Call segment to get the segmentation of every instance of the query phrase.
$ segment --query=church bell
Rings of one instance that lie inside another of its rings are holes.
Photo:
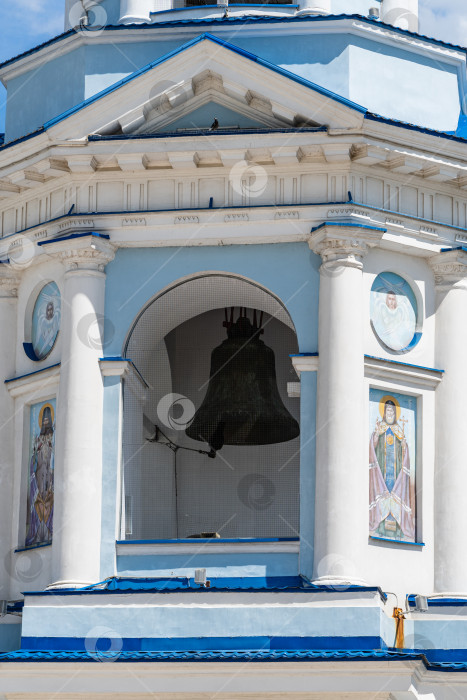
[[[237,321],[233,321],[234,311],[232,307],[229,321],[227,310],[224,325],[227,330],[227,338],[212,352],[209,384],[206,395],[192,422],[185,432],[192,439],[208,443],[213,450],[218,451],[225,445],[261,445],[285,442],[296,438],[300,432],[298,423],[284,406],[277,387],[274,352],[261,339],[263,313],[258,324],[257,311],[253,312],[253,322],[247,317],[246,309],[241,309]]]

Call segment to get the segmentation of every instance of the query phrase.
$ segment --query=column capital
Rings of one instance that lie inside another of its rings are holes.
[[[114,245],[109,241],[109,237],[94,233],[85,233],[83,234],[75,234],[45,242],[41,245],[45,248],[44,252],[51,256],[56,256],[64,263],[67,273],[70,273],[82,271],[98,273],[103,273],[107,264],[113,260],[116,250]]]
[[[0,298],[17,298],[17,290],[19,283],[19,279],[8,263],[0,263]]]
[[[322,257],[322,266],[326,269],[341,267],[352,267],[363,270],[363,259],[370,249],[380,242],[386,229],[364,225],[348,223],[326,222],[311,230],[311,235],[308,242],[311,250]]]
[[[435,284],[438,289],[442,291],[448,291],[453,288],[467,291],[467,250],[463,248],[448,250],[435,255],[429,259],[429,263],[435,275]]]

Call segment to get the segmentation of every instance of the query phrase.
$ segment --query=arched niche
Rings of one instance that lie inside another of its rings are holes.
[[[268,291],[248,279],[218,273],[207,273],[179,281],[150,301],[137,316],[125,341],[124,356],[131,359],[147,384],[147,390],[133,391],[125,386],[123,444],[124,471],[122,539],[175,539],[216,532],[223,538],[266,537],[295,537],[299,527],[299,438],[266,445],[225,445],[213,459],[197,451],[210,451],[208,444],[190,438],[185,432],[186,424],[203,402],[210,379],[211,353],[226,337],[225,310],[234,308],[235,320],[243,307],[251,320],[256,309],[258,321],[262,312],[264,333],[261,338],[274,352],[277,386],[281,401],[294,420],[299,421],[300,408],[298,398],[289,398],[287,384],[297,381],[289,356],[299,350],[293,322],[283,303]]]

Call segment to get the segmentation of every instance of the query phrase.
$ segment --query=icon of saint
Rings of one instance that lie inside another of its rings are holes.
[[[385,397],[382,408],[382,420],[377,420],[370,441],[370,533],[377,536],[415,541],[415,518],[414,495],[410,477],[410,456],[404,428],[399,423],[398,416],[400,407],[395,397]]]
[[[26,546],[52,542],[54,493],[53,487],[54,451],[54,425],[51,405],[45,405],[41,411],[40,432],[34,439],[30,465],[29,480],[28,515],[28,526],[26,540]]]

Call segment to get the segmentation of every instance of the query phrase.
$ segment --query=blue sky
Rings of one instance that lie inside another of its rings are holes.
[[[0,62],[19,54],[62,32],[65,0],[0,0]],[[467,45],[467,0],[420,0],[420,33],[449,41],[456,44]],[[5,91],[0,85],[0,133],[4,130]],[[464,128],[467,136],[467,118]],[[350,8],[353,0],[349,0]]]

